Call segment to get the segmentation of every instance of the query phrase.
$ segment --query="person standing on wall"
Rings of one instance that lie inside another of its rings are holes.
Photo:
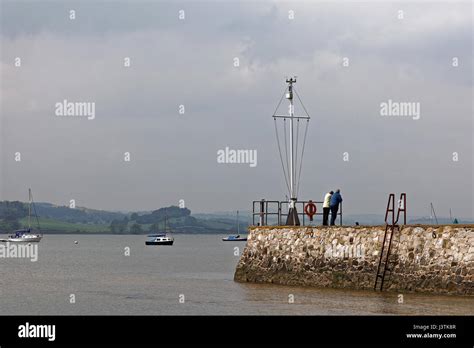
[[[330,204],[331,198],[334,192],[332,190],[329,192],[325,194],[323,205],[323,226],[327,226],[328,224],[329,215],[330,209]]]
[[[339,207],[339,204],[343,201],[342,197],[340,193],[340,189],[337,189],[335,193],[332,196],[330,200],[331,219],[330,224],[331,226],[335,225],[335,222],[337,215]]]

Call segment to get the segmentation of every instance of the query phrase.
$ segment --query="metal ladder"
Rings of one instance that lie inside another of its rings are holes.
[[[401,193],[398,203],[397,215],[395,220],[395,194],[390,192],[385,215],[385,230],[383,242],[374,285],[374,289],[376,292],[378,288],[382,292],[385,279],[387,272],[393,271],[389,267],[389,260],[393,237],[395,231],[400,231],[400,227],[398,224],[400,213],[403,212],[404,225],[406,225],[406,193]],[[389,225],[388,221],[389,213],[391,213],[391,222]]]

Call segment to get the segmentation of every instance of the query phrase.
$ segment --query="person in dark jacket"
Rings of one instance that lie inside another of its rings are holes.
[[[330,224],[331,226],[335,225],[335,222],[337,215],[339,207],[339,204],[343,201],[342,197],[340,193],[340,189],[337,189],[335,193],[332,196],[330,201],[331,219]]]

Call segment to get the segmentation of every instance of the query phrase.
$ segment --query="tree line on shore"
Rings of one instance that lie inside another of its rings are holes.
[[[165,218],[167,222],[166,227],[174,232],[197,233],[222,233],[234,230],[236,226],[235,219],[231,216],[207,218],[193,217],[190,209],[171,206],[147,212],[132,212],[128,213],[103,211],[81,207],[71,208],[67,206],[60,206],[49,203],[35,203],[35,209],[38,214],[42,232],[50,233],[101,233],[124,234],[140,234],[161,232],[165,231]],[[16,201],[0,201],[0,233],[8,233],[25,226],[28,213],[28,203]],[[240,227],[248,225],[244,221]]]

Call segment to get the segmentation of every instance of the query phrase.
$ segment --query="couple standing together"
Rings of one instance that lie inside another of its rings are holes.
[[[329,212],[331,211],[331,219],[330,224],[331,226],[335,225],[335,221],[338,213],[339,205],[342,201],[342,197],[340,193],[340,189],[337,189],[335,193],[331,191],[325,195],[323,205],[323,225],[326,226],[328,225]]]

